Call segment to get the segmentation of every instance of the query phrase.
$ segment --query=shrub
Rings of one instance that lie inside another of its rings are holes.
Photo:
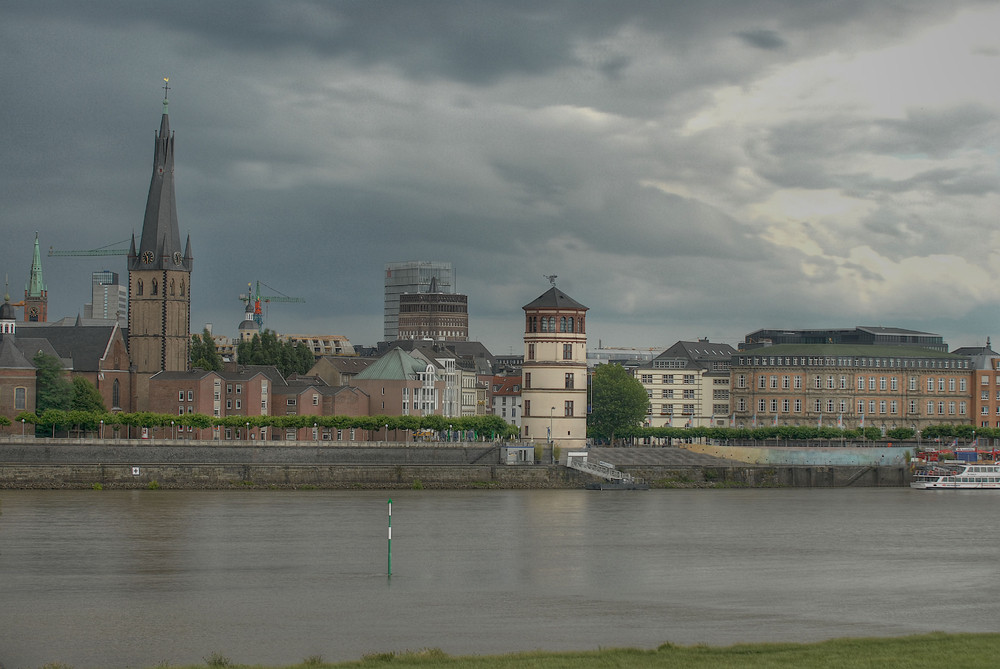
[[[231,659],[217,652],[213,652],[204,658],[206,665],[210,667],[227,667],[232,664]]]

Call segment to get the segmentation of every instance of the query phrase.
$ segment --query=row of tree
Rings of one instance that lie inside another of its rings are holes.
[[[123,428],[149,428],[164,427],[205,429],[215,427],[249,427],[254,430],[263,427],[285,430],[306,428],[359,429],[374,432],[387,429],[394,431],[400,430],[441,432],[448,431],[474,432],[480,436],[510,438],[517,437],[518,429],[497,416],[467,416],[463,417],[425,416],[321,416],[299,415],[259,415],[215,417],[196,413],[179,415],[146,412],[116,413],[71,410],[67,411],[49,409],[39,413],[23,412],[15,417],[15,421],[35,425],[40,434],[50,434],[54,432],[94,432],[103,426],[115,430]]]

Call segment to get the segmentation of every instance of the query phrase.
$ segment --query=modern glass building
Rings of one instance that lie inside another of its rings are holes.
[[[399,325],[399,296],[403,293],[428,293],[433,278],[436,285],[436,293],[455,293],[455,276],[451,263],[431,261],[409,261],[407,262],[387,263],[385,267],[384,330],[384,341],[393,341],[398,339]]]

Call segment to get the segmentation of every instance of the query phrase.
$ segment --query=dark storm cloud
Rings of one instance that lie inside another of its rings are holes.
[[[888,119],[878,122],[879,133],[871,139],[870,145],[873,150],[889,153],[922,154],[935,158],[943,158],[950,154],[972,147],[978,148],[986,142],[994,141],[1000,133],[1000,115],[993,109],[989,109],[980,104],[968,104],[953,106],[940,104],[932,109],[911,109],[905,119]]]
[[[787,45],[786,41],[776,32],[772,30],[762,29],[738,32],[737,36],[746,43],[751,46],[756,48],[775,51],[785,48]]]
[[[670,344],[679,336],[707,335],[734,342],[745,332],[785,318],[807,328],[813,318],[852,314],[845,274],[878,281],[878,264],[846,259],[856,245],[870,245],[875,256],[903,263],[907,255],[959,248],[943,231],[981,227],[980,203],[994,191],[988,147],[996,144],[996,105],[990,101],[943,101],[888,119],[850,107],[773,113],[765,103],[693,129],[686,124],[736,90],[748,93],[770,74],[836,53],[846,58],[907,41],[975,4],[765,0],[754,2],[324,2],[6,2],[0,10],[0,112],[8,122],[0,149],[0,217],[11,238],[0,259],[16,288],[26,275],[34,229],[45,247],[93,248],[126,238],[141,225],[162,76],[171,75],[171,123],[176,132],[178,205],[183,235],[191,232],[195,255],[193,323],[212,321],[219,332],[232,333],[243,314],[237,297],[255,279],[308,302],[272,308],[268,324],[281,331],[326,330],[368,344],[380,336],[383,263],[423,258],[453,262],[481,332],[517,349],[520,307],[548,288],[542,274],[559,274],[559,286],[590,307],[594,337],[606,332],[622,344]],[[88,298],[86,275],[107,261],[66,258],[43,260],[55,314],[74,315]],[[820,191],[835,191],[865,203],[854,219],[837,212],[790,226],[797,215],[782,210],[784,190],[808,200]],[[873,169],[872,160],[912,160],[912,170]],[[811,88],[795,90],[807,102]]]

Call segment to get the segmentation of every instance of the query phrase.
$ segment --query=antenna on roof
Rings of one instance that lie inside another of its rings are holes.
[[[548,278],[548,280],[552,286],[555,286],[555,281],[557,277],[557,275],[544,275],[547,280]]]

